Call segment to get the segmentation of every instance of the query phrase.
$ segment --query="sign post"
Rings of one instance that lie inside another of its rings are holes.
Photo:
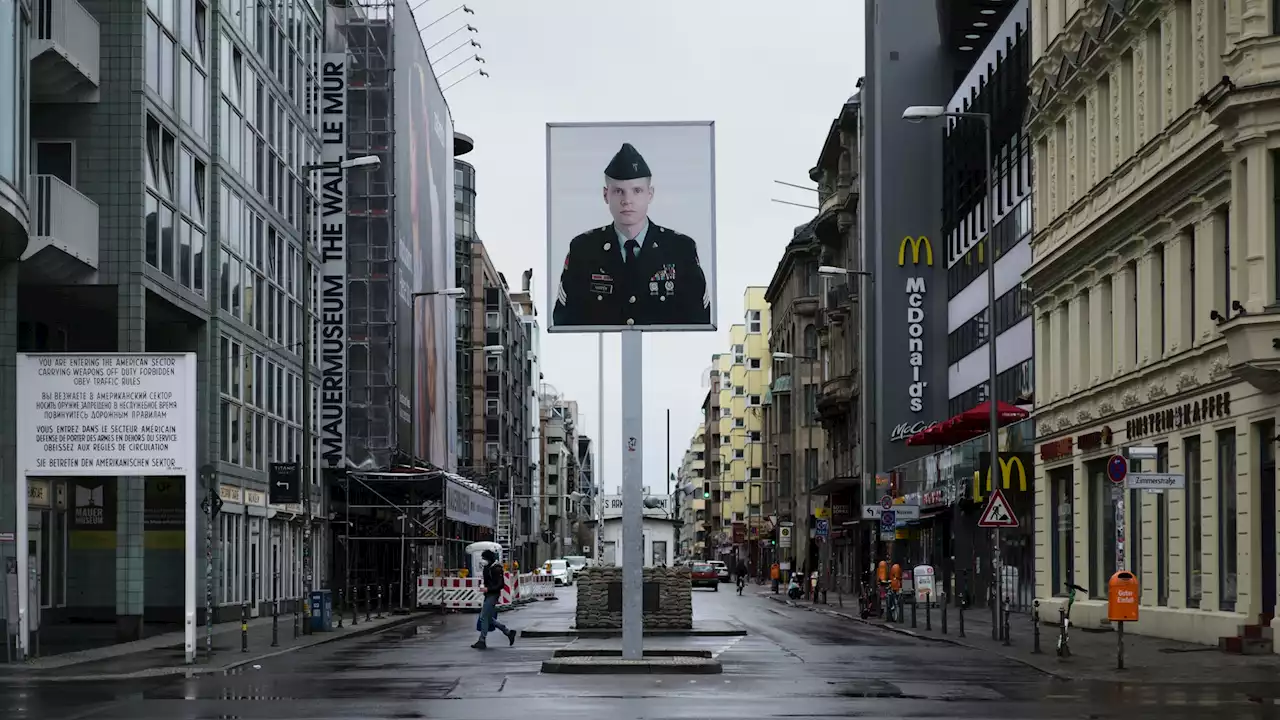
[[[16,420],[18,426],[16,451],[17,517],[26,518],[29,476],[83,477],[184,477],[184,646],[186,663],[196,662],[196,562],[198,494],[196,455],[196,356],[192,353],[18,354],[16,360],[17,391]],[[17,522],[18,659],[29,657],[31,624],[30,587],[27,522]],[[77,487],[72,501],[75,522],[108,524],[107,519],[116,517],[118,503],[145,499],[131,497],[107,502],[118,495],[101,483],[95,488]],[[140,525],[134,532],[146,532]]]
[[[1106,470],[1108,478],[1113,484],[1115,535],[1115,552],[1116,568],[1122,571],[1125,567],[1125,501],[1123,488],[1128,474],[1128,461],[1125,456],[1117,454],[1112,456],[1108,459]]]

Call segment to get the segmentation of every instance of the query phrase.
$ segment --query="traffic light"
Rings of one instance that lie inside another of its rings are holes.
[[[711,495],[712,494],[708,491],[704,490],[703,495],[703,500],[710,499]]]

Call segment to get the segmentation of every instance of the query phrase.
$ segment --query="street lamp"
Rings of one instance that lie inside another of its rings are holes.
[[[992,169],[992,116],[988,113],[949,111],[943,106],[908,106],[903,113],[903,119],[913,122],[946,117],[964,120],[975,120],[982,123],[984,135],[984,156],[987,187],[984,202],[984,212],[986,224],[988,351],[988,384],[987,401],[989,405],[989,443],[990,465],[992,474],[999,463],[998,412],[996,395],[997,363],[996,328],[994,310],[996,299],[994,229],[994,175]],[[993,617],[993,640],[1001,637],[1001,559],[1000,528],[994,528],[992,542],[994,583],[995,595],[992,609]]]
[[[302,372],[302,405],[303,443],[301,467],[304,513],[303,563],[304,585],[307,595],[303,603],[304,633],[309,635],[312,631],[310,618],[310,600],[314,587],[314,574],[311,530],[313,514],[312,501],[312,467],[313,461],[312,438],[312,396],[311,373],[313,316],[310,263],[308,260],[302,279],[302,291],[306,320],[303,333]],[[364,169],[372,172],[380,167],[381,161],[377,155],[366,155],[335,162],[302,165],[300,169],[309,181],[313,174],[327,170],[336,170],[340,173],[353,169]],[[310,207],[309,193],[304,196],[306,208],[301,217],[301,229],[304,257],[309,259],[313,248],[311,220],[314,207]]]

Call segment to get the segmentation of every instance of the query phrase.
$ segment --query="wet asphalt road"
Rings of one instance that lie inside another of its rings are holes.
[[[722,618],[749,630],[748,637],[649,641],[649,647],[698,647],[712,650],[725,666],[723,675],[573,676],[540,674],[540,663],[570,640],[520,638],[512,648],[496,635],[489,651],[472,651],[474,616],[456,615],[372,636],[282,655],[230,674],[190,678],[172,677],[105,684],[79,683],[0,684],[0,717],[6,720],[121,719],[380,719],[415,718],[485,720],[492,718],[626,720],[630,718],[905,718],[1157,718],[1161,720],[1280,717],[1280,707],[1270,700],[1260,702],[1241,687],[1152,686],[1130,687],[1051,680],[1033,669],[972,650],[916,640],[752,597],[738,597],[725,586],[721,592],[696,591],[696,616]],[[502,616],[513,628],[571,622],[572,599],[533,604]]]

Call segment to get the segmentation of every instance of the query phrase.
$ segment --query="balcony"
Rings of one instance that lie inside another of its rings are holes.
[[[855,295],[852,284],[848,282],[844,282],[828,289],[826,296],[825,310],[827,322],[834,324],[842,324],[850,317]]]
[[[23,273],[44,282],[60,284],[78,284],[91,279],[98,267],[99,245],[99,208],[94,202],[54,175],[33,175],[31,179],[33,202],[33,211],[29,244],[21,259]]]
[[[817,315],[819,308],[819,299],[817,295],[804,295],[795,298],[792,305],[793,311],[797,316],[809,317]]]
[[[1233,375],[1263,392],[1270,393],[1280,391],[1280,311],[1271,310],[1262,312],[1238,315],[1218,327],[1227,341],[1229,360],[1229,369]]]
[[[824,417],[843,414],[851,408],[856,389],[857,374],[852,372],[826,381],[822,386],[817,403],[819,414]]]
[[[31,72],[30,77],[32,102],[98,102],[100,56],[100,27],[96,19],[76,0],[35,0],[34,5],[34,18],[30,48]]]

